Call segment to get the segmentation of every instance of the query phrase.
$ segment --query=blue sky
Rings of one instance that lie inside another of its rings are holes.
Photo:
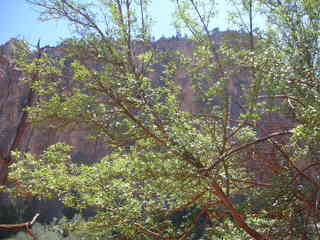
[[[70,28],[66,22],[41,22],[38,20],[39,12],[35,6],[32,6],[23,0],[1,0],[0,31],[0,44],[3,44],[11,38],[16,37],[26,40],[32,44],[35,44],[40,38],[42,45],[55,45],[63,38],[71,36]],[[157,29],[154,33],[155,37],[158,38],[162,36],[170,36],[175,35],[176,31],[172,25],[172,17],[174,6],[170,0],[153,0],[151,8],[151,13],[155,22],[154,29]],[[218,27],[221,29],[227,29],[227,24],[225,20],[226,15],[222,13],[214,27]],[[223,5],[222,0],[220,0],[219,8],[220,12],[224,12],[228,7]]]

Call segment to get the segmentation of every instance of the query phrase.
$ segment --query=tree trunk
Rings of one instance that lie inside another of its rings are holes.
[[[0,185],[5,185],[7,181],[8,173],[8,165],[9,165],[8,161],[7,161],[1,157],[0,158]]]

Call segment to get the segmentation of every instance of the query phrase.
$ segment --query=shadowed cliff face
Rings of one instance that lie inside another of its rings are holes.
[[[31,89],[22,81],[23,75],[16,66],[14,61],[13,52],[15,48],[14,44],[16,40],[12,39],[4,45],[0,47],[0,136],[0,184],[5,183],[11,159],[10,156],[10,150],[18,149],[22,151],[27,151],[35,154],[39,154],[45,150],[49,146],[58,142],[64,142],[73,146],[74,150],[72,156],[75,161],[90,162],[96,161],[106,155],[107,152],[105,146],[101,141],[91,142],[86,139],[87,134],[84,129],[71,130],[57,133],[55,130],[34,128],[26,118],[26,113],[23,109],[30,104],[30,99]],[[56,200],[38,201],[34,201],[31,199],[23,204],[30,205],[35,212],[41,212],[42,218],[39,220],[45,222],[51,221],[52,217],[63,217],[64,206]],[[10,205],[9,199],[7,194],[0,194],[0,209]],[[54,51],[54,48],[49,48],[50,51]]]
[[[27,96],[28,88],[19,84],[21,73],[16,69],[8,56],[4,55],[5,56],[0,56],[0,82],[1,86],[0,93],[0,123],[1,121],[0,130],[0,151],[1,155],[0,160],[0,182],[1,184],[5,183],[8,169],[8,165],[10,161],[9,156],[10,147],[14,142],[19,123],[21,120],[23,115],[21,109],[21,96]],[[3,47],[4,53],[10,54],[10,44]]]
[[[30,104],[32,92],[30,88],[22,81],[23,75],[15,65],[13,53],[16,49],[16,39],[12,39],[0,47],[0,124],[0,184],[4,182],[7,174],[7,170],[10,160],[10,151],[17,149],[35,154],[39,154],[44,151],[47,147],[57,142],[63,142],[72,145],[74,148],[72,155],[75,161],[93,162],[99,160],[107,153],[106,148],[102,141],[90,142],[86,138],[88,132],[84,129],[79,128],[71,130],[61,131],[58,133],[54,130],[43,127],[42,129],[32,127],[27,118],[26,113],[23,109]],[[192,83],[188,78],[182,66],[176,73],[176,81],[181,85],[182,93],[182,109],[191,112],[197,112],[200,105],[195,103],[196,93],[192,87]],[[160,39],[154,43],[157,48],[164,51],[168,50],[179,51],[186,56],[190,57],[194,54],[195,43],[190,40],[182,38],[172,38],[170,39]],[[239,113],[239,108],[236,103],[238,98],[241,94],[240,83],[244,81],[246,77],[244,73],[243,75],[234,77],[229,84],[229,89],[233,97],[231,109],[233,118],[237,118]],[[63,47],[47,47],[43,49],[51,56],[56,57],[60,57],[64,55]],[[221,33],[217,32],[213,36],[216,43],[221,44],[223,38],[231,33]],[[161,74],[161,70],[156,70],[151,77],[155,79],[159,79]],[[65,81],[66,87],[72,85],[70,77],[66,76]]]
[[[22,80],[23,75],[15,65],[12,54],[13,47],[12,46],[15,40],[12,40],[1,47],[0,52],[3,55],[0,55],[0,110],[0,151],[6,152],[14,140],[16,134],[24,112],[23,109],[28,103],[28,96],[30,89]],[[74,156],[81,155],[80,152],[87,156],[88,161],[93,161],[100,158],[106,154],[105,148],[101,142],[90,143],[86,138],[86,131],[81,129],[67,131],[58,133],[52,130],[43,128],[43,129],[34,128],[28,123],[28,127],[23,133],[23,135],[17,147],[21,150],[30,152],[34,154],[39,154],[49,146],[57,142],[64,142],[73,146],[74,146]]]
[[[12,145],[15,140],[22,122],[24,112],[23,109],[28,103],[28,95],[30,92],[30,88],[22,82],[23,75],[15,65],[13,60],[14,40],[12,40],[0,47],[0,152],[0,156],[7,156]],[[87,140],[88,131],[81,129],[66,130],[62,132],[56,132],[55,130],[43,128],[41,129],[32,127],[26,120],[26,126],[20,137],[19,143],[15,146],[20,150],[29,152],[33,154],[39,154],[44,151],[47,147],[57,142],[63,142],[73,146],[72,160],[89,163],[100,159],[107,154],[107,149],[102,141],[98,141],[94,142]],[[228,85],[228,90],[231,95],[231,119],[238,119],[240,112],[241,97],[244,93],[240,86],[243,84],[248,84],[249,73],[240,69],[231,78]],[[176,75],[176,81],[181,85],[183,102],[182,107],[184,111],[195,112],[199,111],[199,107],[207,107],[206,103],[202,106],[195,102],[196,95],[191,82],[187,77],[183,68],[177,70]],[[257,173],[259,180],[263,181],[267,171],[262,167],[266,158],[270,158],[271,163],[274,159],[275,151],[271,145],[258,153],[256,149],[252,149],[248,154],[248,169]],[[173,39],[160,39],[155,43],[158,48],[166,50],[171,49],[180,51],[187,56],[191,57],[194,50],[194,44],[191,40],[171,38]],[[293,124],[284,119],[271,116],[272,121],[265,122],[263,128],[265,132],[261,132],[262,136],[275,132],[287,125]],[[46,215],[48,219],[55,216],[60,217],[63,215],[63,207],[53,200],[45,203],[53,206]],[[0,158],[0,181],[4,178],[7,173],[8,164],[5,160]],[[46,47],[46,50],[58,57],[62,53],[60,47]],[[214,36],[216,44],[220,44],[227,33],[217,33]],[[160,77],[160,71],[157,70],[152,73],[152,78],[157,79]],[[37,201],[37,205],[40,210],[43,206],[43,203]],[[0,205],[3,205],[3,200],[0,196]],[[70,79],[66,78],[66,83],[68,86]],[[229,65],[226,70],[233,67]]]
[[[7,155],[10,148],[18,132],[18,129],[22,119],[24,111],[24,107],[28,105],[28,95],[31,89],[22,81],[23,75],[15,65],[14,60],[13,53],[15,49],[15,39],[13,39],[0,47],[0,124],[0,151]],[[73,156],[75,160],[82,160],[86,159],[87,162],[95,161],[102,158],[107,152],[105,146],[101,141],[91,142],[86,139],[87,131],[83,129],[70,130],[57,133],[55,130],[34,128],[27,122],[27,126],[20,138],[17,148],[23,151],[27,151],[35,154],[39,154],[49,146],[57,142],[64,142],[73,146],[74,148]],[[194,103],[195,97],[195,93],[191,82],[184,73],[184,69],[178,69],[176,75],[176,81],[181,85],[183,102],[182,107],[184,111],[197,112],[199,106]],[[172,38],[170,39],[161,39],[154,43],[159,49],[168,50],[178,50],[188,57],[192,56],[194,49],[194,44],[191,40]],[[246,74],[241,75],[237,75],[230,82],[229,87],[234,99],[231,109],[235,119],[239,113],[239,108],[236,103],[236,98],[241,95],[240,83],[245,82]],[[46,52],[55,57],[63,56],[63,50],[59,47],[45,47]],[[228,33],[217,33],[214,37],[217,44],[221,43],[223,37]],[[151,77],[156,79],[160,77],[160,73],[156,70]],[[70,79],[66,76],[66,85],[70,86]]]
[[[3,156],[7,156],[14,142],[16,142],[14,148],[34,154],[39,154],[49,146],[57,142],[63,142],[71,145],[75,148],[72,154],[74,161],[84,161],[88,163],[96,161],[102,158],[107,152],[106,148],[102,141],[91,142],[87,140],[88,131],[81,128],[56,132],[55,130],[44,128],[41,129],[32,127],[27,120],[23,133],[19,127],[21,126],[24,114],[23,108],[29,104],[28,96],[30,95],[30,88],[22,82],[23,75],[15,65],[14,60],[13,53],[15,49],[15,38],[0,47],[0,131],[0,152]],[[225,66],[225,71],[234,72],[231,77],[228,83],[228,91],[230,94],[230,105],[231,119],[238,119],[240,113],[241,97],[245,94],[241,85],[248,84],[250,75],[246,69],[239,69],[231,64],[230,66]],[[200,108],[211,107],[209,103],[195,101],[197,97],[191,81],[182,66],[176,73],[175,80],[181,85],[182,93],[182,109],[191,112],[198,112]],[[192,58],[195,48],[195,42],[184,38],[173,38],[167,39],[163,38],[153,43],[161,51],[171,50],[175,51],[179,51],[186,56]],[[212,36],[216,45],[221,45],[223,41],[227,41],[233,45],[243,48],[247,48],[248,42],[241,34],[234,32],[214,32]],[[286,124],[291,125],[287,120],[277,117],[271,117],[267,124],[262,122],[262,128],[264,132],[261,131],[261,136],[275,132],[271,129],[278,129]],[[51,56],[56,57],[60,57],[64,55],[63,49],[62,45],[57,47],[45,47],[44,50]],[[261,169],[262,162],[257,160],[256,153],[249,165],[252,170],[257,169]],[[159,68],[149,76],[155,79],[160,79],[162,68],[159,64]],[[1,162],[0,158],[0,180],[4,177],[7,166]],[[65,81],[67,89],[72,85],[70,77],[66,76]],[[19,141],[14,141],[20,133]],[[272,127],[268,126],[272,123]]]

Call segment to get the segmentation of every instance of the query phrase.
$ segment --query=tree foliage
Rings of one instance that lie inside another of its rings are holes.
[[[28,110],[29,116],[35,125],[57,129],[68,128],[86,128],[90,139],[103,139],[110,152],[102,160],[89,165],[71,161],[72,147],[62,143],[55,144],[39,156],[15,152],[17,162],[11,166],[10,179],[18,182],[18,187],[10,190],[18,194],[29,194],[42,198],[59,198],[65,205],[79,209],[94,208],[97,214],[86,222],[82,222],[74,227],[96,239],[207,239],[241,237],[245,239],[308,239],[317,234],[319,185],[318,180],[319,96],[319,5],[316,0],[236,1],[243,9],[235,15],[249,23],[246,33],[229,32],[223,40],[216,39],[210,30],[211,22],[215,16],[215,5],[210,1],[176,0],[177,26],[190,32],[194,50],[190,56],[178,51],[160,49],[151,39],[150,20],[147,9],[149,2],[144,0],[109,0],[91,1],[89,5],[82,1],[48,0],[28,0],[42,9],[44,19],[64,18],[72,23],[80,37],[63,41],[63,57],[56,58],[45,52],[30,62],[27,54],[21,54],[20,65],[37,97],[36,102]],[[177,80],[178,76],[186,81],[195,101],[194,108],[185,105],[184,90]],[[254,12],[268,17],[268,28],[255,31]],[[272,131],[267,124],[284,118],[291,124],[277,126],[277,131]],[[239,84],[234,80],[241,74],[246,78]],[[65,85],[65,78],[73,79],[71,84]],[[249,169],[255,164],[260,164],[256,170]],[[270,150],[272,154],[262,154]]]

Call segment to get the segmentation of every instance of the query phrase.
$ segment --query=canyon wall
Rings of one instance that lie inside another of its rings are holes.
[[[23,110],[27,103],[28,95],[30,88],[22,81],[23,77],[23,73],[17,68],[14,61],[13,52],[15,48],[14,44],[16,40],[13,39],[0,47],[0,148],[0,152],[7,154],[8,150],[12,144],[18,133],[18,128],[21,123],[23,116]],[[87,133],[85,129],[81,129],[67,130],[63,132],[57,132],[53,130],[36,128],[27,123],[27,127],[22,136],[18,148],[23,151],[39,154],[49,146],[57,142],[64,142],[73,146],[74,148],[72,156],[75,161],[90,162],[94,162],[102,158],[107,152],[106,148],[102,141],[91,142],[86,139]],[[229,91],[231,94],[231,114],[233,119],[237,119],[240,112],[239,105],[240,97],[243,93],[241,89],[240,85],[248,83],[248,72],[240,70],[234,75],[229,83]],[[38,201],[32,203],[36,213],[41,211],[42,221],[48,221],[53,217],[62,217],[65,213],[65,209],[59,202],[53,200],[44,202]],[[183,96],[183,109],[192,112],[196,112],[198,107],[194,102],[194,98],[195,94],[192,88],[192,85],[182,70],[177,72],[176,81],[182,86]],[[163,38],[155,42],[158,48],[166,49],[179,50],[187,56],[191,56],[193,52],[194,44],[191,40],[174,38],[168,39]],[[271,145],[257,155],[254,150],[248,154],[248,168],[257,172],[261,182],[264,178],[265,171],[259,173],[263,168],[261,159],[273,158],[274,150]],[[275,117],[271,117],[272,121],[265,122],[263,135],[277,131],[285,126],[289,126],[293,124],[285,118]],[[236,39],[237,34],[233,32],[217,32],[213,35],[216,43],[220,45],[224,38],[228,37],[232,41]],[[53,47],[46,47],[46,50],[58,56],[61,54],[61,49]],[[2,197],[0,200],[0,207],[7,204],[8,198]],[[160,75],[156,71],[152,77],[156,78]],[[242,44],[246,45],[245,40]]]

